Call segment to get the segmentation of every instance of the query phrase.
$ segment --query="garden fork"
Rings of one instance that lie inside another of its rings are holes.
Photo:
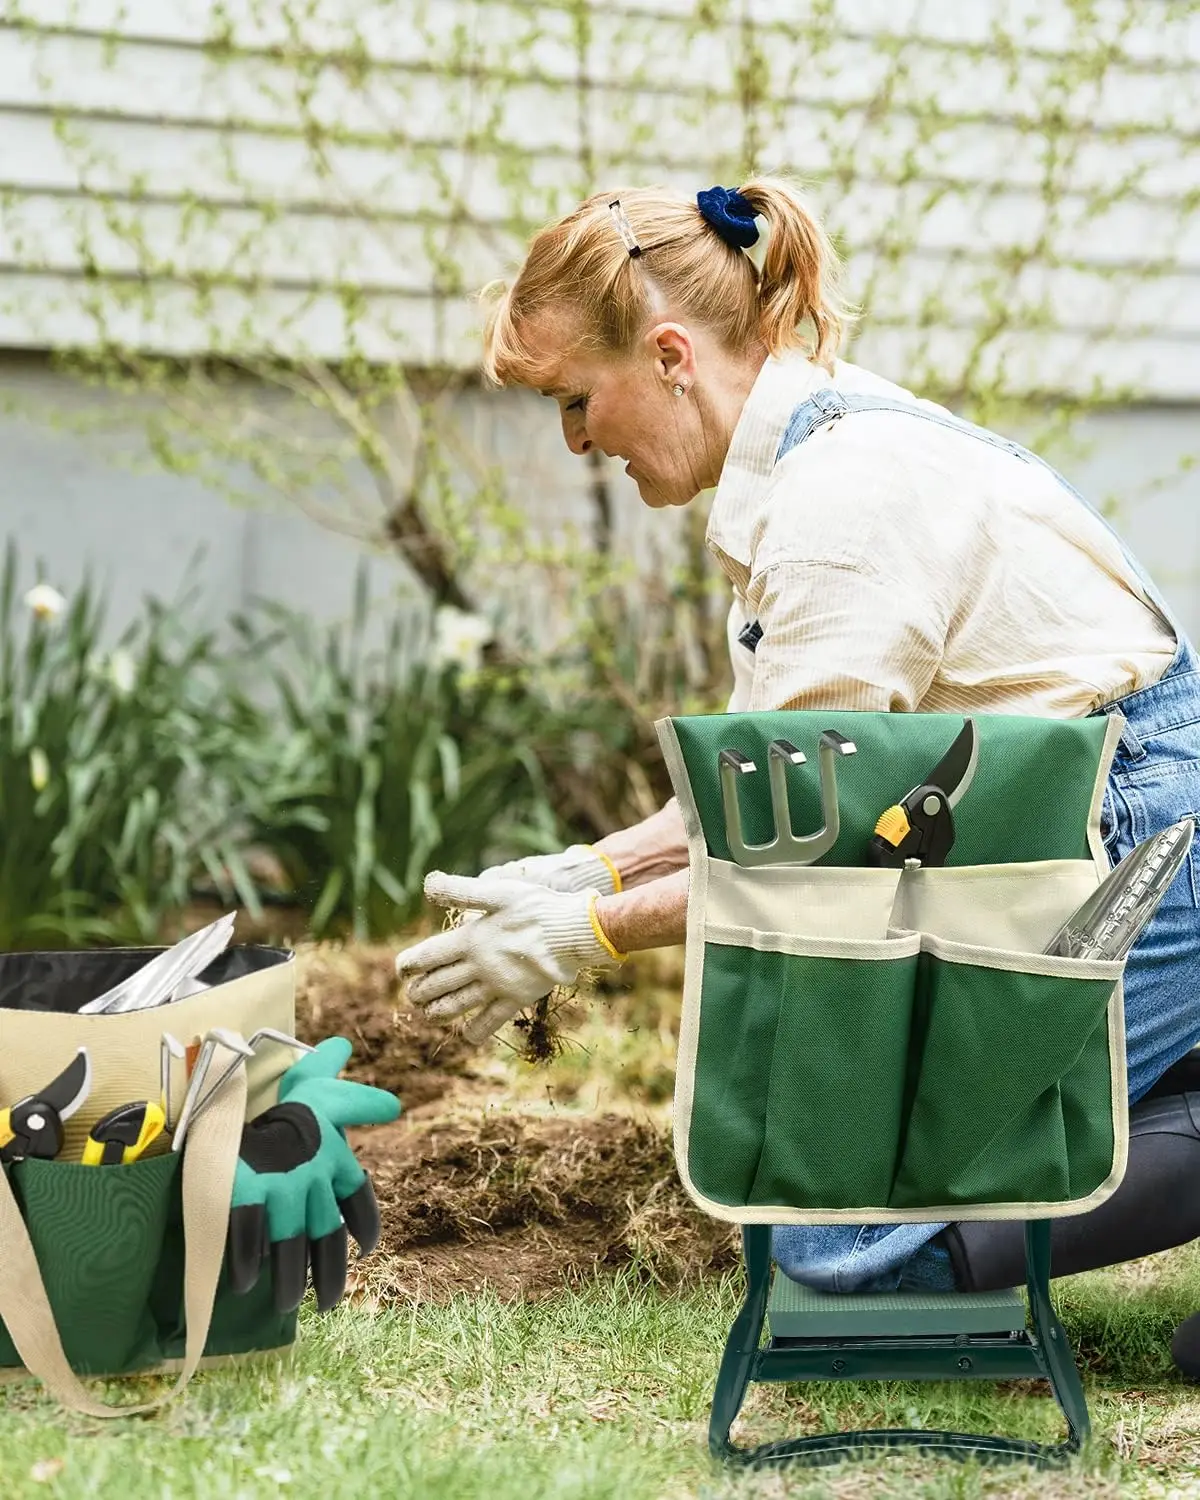
[[[768,769],[775,834],[765,843],[749,845],[744,839],[738,794],[738,777],[756,771],[755,763],[735,749],[724,749],[718,755],[727,842],[734,862],[747,867],[778,863],[811,864],[828,852],[837,841],[840,825],[836,778],[836,757],[857,753],[854,743],[835,731],[822,732],[818,752],[823,826],[816,833],[801,837],[793,834],[786,777],[786,765],[805,765],[805,754],[784,738],[771,741],[768,750]]]

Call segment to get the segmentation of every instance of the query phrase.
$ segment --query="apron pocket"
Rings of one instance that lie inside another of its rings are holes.
[[[901,870],[826,866],[811,867],[782,864],[744,868],[723,860],[709,859],[705,910],[706,930],[737,929],[821,939],[883,940],[894,926],[916,932],[918,928],[894,920],[894,909],[902,874]]]
[[[689,1130],[688,1163],[692,1182],[705,1196],[726,1205],[832,1210],[885,1205],[896,1166],[906,1088],[906,1064],[919,939],[915,933],[875,941],[825,940],[723,928],[706,943],[701,1033]]]
[[[932,1217],[959,1206],[1055,1204],[1087,1197],[1110,1177],[1115,1159],[1107,1010],[1124,965],[1011,952],[925,938],[922,942],[913,1019],[914,1090],[900,1164],[889,1206],[901,1210],[929,1209]]]
[[[1096,890],[1099,876],[1091,860],[1055,860],[1025,863],[917,868],[905,871],[899,885],[896,925],[905,930],[924,933],[947,942],[984,946],[993,949],[1033,954],[1041,951],[1073,911]]]

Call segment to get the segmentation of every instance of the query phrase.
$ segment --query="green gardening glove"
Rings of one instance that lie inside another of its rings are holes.
[[[387,1091],[338,1078],[353,1049],[348,1039],[328,1038],[292,1066],[280,1079],[279,1102],[245,1125],[234,1180],[227,1258],[231,1290],[243,1295],[257,1284],[263,1261],[270,1257],[275,1307],[280,1314],[294,1311],[303,1298],[310,1262],[319,1311],[329,1311],[343,1295],[348,1273],[348,1234],[352,1234],[364,1256],[379,1242],[380,1218],[372,1183],[343,1135],[345,1127],[391,1122],[400,1114],[400,1102]]]

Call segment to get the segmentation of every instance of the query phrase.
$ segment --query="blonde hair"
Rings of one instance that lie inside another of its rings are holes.
[[[737,189],[768,224],[769,233],[761,270],[748,253],[726,242],[702,216],[696,200],[661,188],[636,189],[592,195],[563,219],[544,228],[534,238],[514,283],[493,282],[482,295],[491,305],[485,333],[484,373],[494,384],[538,386],[556,361],[539,352],[530,337],[529,322],[546,310],[561,309],[571,318],[580,346],[615,352],[628,350],[665,304],[674,314],[694,318],[715,332],[727,348],[738,353],[760,343],[774,356],[790,349],[804,349],[815,362],[831,369],[850,313],[838,292],[840,260],[823,227],[788,181],[763,175]],[[610,206],[617,198],[641,251],[631,256]]]

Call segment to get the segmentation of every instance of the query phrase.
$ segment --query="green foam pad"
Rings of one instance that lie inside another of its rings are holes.
[[[776,1338],[833,1338],[907,1335],[1004,1334],[1024,1330],[1026,1323],[1025,1301],[1016,1289],[986,1293],[911,1293],[829,1294],[810,1289],[777,1271],[773,1281],[768,1307],[771,1335]]]

